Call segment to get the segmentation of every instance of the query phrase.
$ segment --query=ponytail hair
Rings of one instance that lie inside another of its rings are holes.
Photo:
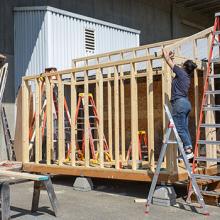
[[[198,68],[197,67],[197,66],[192,60],[188,60],[184,62],[183,67],[186,72],[190,75],[193,73],[194,69]]]

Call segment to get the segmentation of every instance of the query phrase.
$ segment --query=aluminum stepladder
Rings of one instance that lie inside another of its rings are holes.
[[[194,158],[192,166],[192,172],[195,173],[198,162],[209,162],[215,164],[220,163],[220,158],[209,156],[207,158],[207,152],[206,155],[200,155],[200,151],[201,147],[205,147],[206,150],[208,145],[213,147],[215,145],[219,145],[220,141],[215,139],[210,138],[205,135],[205,137],[202,141],[201,132],[202,129],[210,129],[209,133],[216,132],[216,129],[220,129],[220,124],[216,122],[215,113],[220,111],[220,106],[218,103],[216,106],[216,96],[220,97],[220,90],[215,89],[215,84],[220,78],[220,74],[216,72],[215,68],[215,64],[220,64],[220,13],[215,13],[215,20],[212,35],[208,60],[206,72],[206,76],[204,84],[204,89],[203,93],[201,106],[200,111],[199,121],[196,136],[196,140],[194,154]],[[195,174],[197,179],[201,179],[207,181],[220,181],[220,176],[214,176],[199,174]],[[206,121],[204,122],[205,117],[203,116],[208,112],[213,114],[214,118],[212,122]],[[193,189],[190,182],[187,201],[191,201],[191,196],[193,193]],[[218,195],[218,192],[212,191],[203,190],[202,193],[209,195]],[[213,55],[215,51],[217,54]],[[218,50],[214,51],[214,48]],[[212,83],[214,86],[211,86]]]
[[[146,212],[144,213],[148,214],[149,212],[149,207],[151,203],[154,191],[156,187],[157,181],[159,176],[160,170],[167,148],[169,144],[177,144],[179,150],[181,155],[182,155],[183,159],[188,175],[191,180],[192,184],[192,186],[197,197],[197,199],[200,205],[203,210],[203,214],[205,215],[209,215],[209,213],[206,209],[206,207],[202,196],[199,188],[197,184],[195,176],[192,172],[192,170],[186,156],[183,146],[183,144],[180,138],[176,128],[171,114],[167,105],[164,105],[164,107],[167,117],[169,121],[168,127],[165,134],[165,139],[164,139],[157,165],[153,178],[148,196],[146,204]],[[173,131],[175,139],[176,140],[169,140],[172,131]]]

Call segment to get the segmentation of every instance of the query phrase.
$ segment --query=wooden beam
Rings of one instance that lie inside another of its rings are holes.
[[[165,62],[164,60],[164,74],[162,78],[162,87],[163,85],[162,91],[163,101],[163,105],[166,104],[171,110],[170,101],[171,95],[171,91],[172,75],[171,70]],[[168,171],[172,173],[176,171],[177,167],[176,157],[177,153],[177,149],[175,145],[169,145],[167,149],[166,156],[166,167]],[[167,128],[168,122],[164,109],[164,106],[163,109],[163,135],[164,137]],[[171,137],[172,139],[172,136]]]
[[[140,51],[146,49],[165,46],[171,44],[172,44],[181,40],[185,38],[177,38],[179,39],[174,39],[166,41],[159,42],[151,44],[139,46],[140,47],[135,47],[121,50],[113,51],[114,52],[103,53],[101,54],[88,56],[80,58],[75,59],[72,61],[73,67],[76,67],[76,63],[78,62],[87,61],[99,58],[99,59],[105,57],[110,57],[115,55],[119,55],[132,52]]]
[[[113,143],[112,138],[112,88],[111,81],[108,81],[107,83],[108,103],[108,138],[109,150],[111,158],[113,158],[112,147]],[[108,73],[108,77],[112,77],[110,75],[112,74]]]
[[[84,124],[85,128],[84,132],[85,144],[85,166],[88,167],[89,167],[90,161],[90,156],[89,139],[89,103],[88,96],[89,92],[88,77],[88,71],[85,71],[84,74],[84,83],[85,81],[84,88]]]
[[[51,163],[51,152],[53,139],[52,128],[52,100],[51,87],[50,80],[47,76],[45,80],[46,84],[46,99],[47,103],[46,107],[47,127],[46,132],[47,130],[46,145],[46,161],[48,165]]]
[[[149,69],[148,74],[146,81],[147,85],[147,123],[148,131],[147,129],[148,141],[148,159],[151,170],[155,171],[154,170],[155,166],[154,155],[154,117],[154,107],[153,94],[154,96],[153,89],[153,75],[151,71],[151,66],[152,64],[150,62],[146,64],[149,65]]]
[[[118,66],[115,66],[114,69],[114,121],[115,143],[114,145],[115,149],[115,168],[118,169],[120,168],[119,161],[119,128],[119,83],[118,70]]]
[[[71,75],[71,165],[74,166],[75,166],[76,156],[75,158],[76,152],[76,127],[77,129],[75,122],[75,117],[77,101],[76,87],[75,83],[76,83],[75,75],[73,72]]]
[[[37,163],[38,165],[40,158],[40,148],[42,148],[42,145],[40,145],[41,134],[40,131],[41,131],[40,126],[40,120],[41,104],[39,101],[39,99],[41,95],[41,90],[39,82],[36,78],[35,81],[35,89],[36,87],[35,96],[35,135],[35,163]]]
[[[99,107],[98,105],[99,111],[99,157],[100,167],[103,168],[104,166],[104,149],[103,151],[104,144],[103,146],[104,140],[104,125],[103,123],[104,119],[103,110],[104,106],[103,99],[103,75],[101,69],[99,69],[98,68],[97,73],[99,80]]]
[[[137,75],[135,65],[136,64],[132,63],[130,64],[131,68],[131,79],[130,83],[131,97],[131,137],[132,155],[132,169],[135,170],[137,169],[137,162],[139,158],[138,145],[138,102],[137,85],[137,81],[135,77],[136,73]]]
[[[165,49],[168,50],[173,50],[179,46],[184,44],[185,43],[192,41],[196,40],[194,39],[199,39],[207,37],[212,31],[213,30],[213,26],[211,27],[206,29],[202,31],[190,36],[183,39],[171,45],[165,46]]]
[[[62,165],[65,158],[65,146],[64,121],[64,86],[62,82],[62,79],[60,75],[58,75],[58,161],[59,165]]]
[[[126,161],[125,160],[125,155],[126,151],[125,146],[125,100],[124,95],[125,97],[124,84],[124,80],[122,79],[120,79],[120,107],[121,113],[120,117],[121,125],[121,148],[122,162]],[[124,74],[123,70],[123,66],[121,66],[120,69],[120,76],[123,76]]]
[[[24,80],[22,80],[22,150],[22,162],[29,162],[29,105],[30,101],[28,85],[28,81]]]

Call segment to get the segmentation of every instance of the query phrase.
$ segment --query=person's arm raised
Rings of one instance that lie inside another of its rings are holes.
[[[175,64],[174,63],[172,59],[171,58],[173,55],[174,54],[169,52],[169,54],[166,50],[162,49],[163,55],[167,63],[170,67],[172,69],[173,69]]]

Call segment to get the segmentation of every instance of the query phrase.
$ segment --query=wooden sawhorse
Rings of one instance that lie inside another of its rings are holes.
[[[31,211],[33,212],[37,211],[39,205],[40,191],[41,189],[45,188],[47,191],[53,210],[56,217],[58,216],[58,211],[59,207],[57,198],[50,178],[49,176],[40,175],[36,175],[27,173],[16,172],[12,171],[0,170],[0,196],[2,211],[2,216],[1,220],[9,220],[10,218],[10,184],[16,184],[20,183],[25,181],[24,180],[30,181],[34,181],[34,188],[32,202],[32,206]]]

